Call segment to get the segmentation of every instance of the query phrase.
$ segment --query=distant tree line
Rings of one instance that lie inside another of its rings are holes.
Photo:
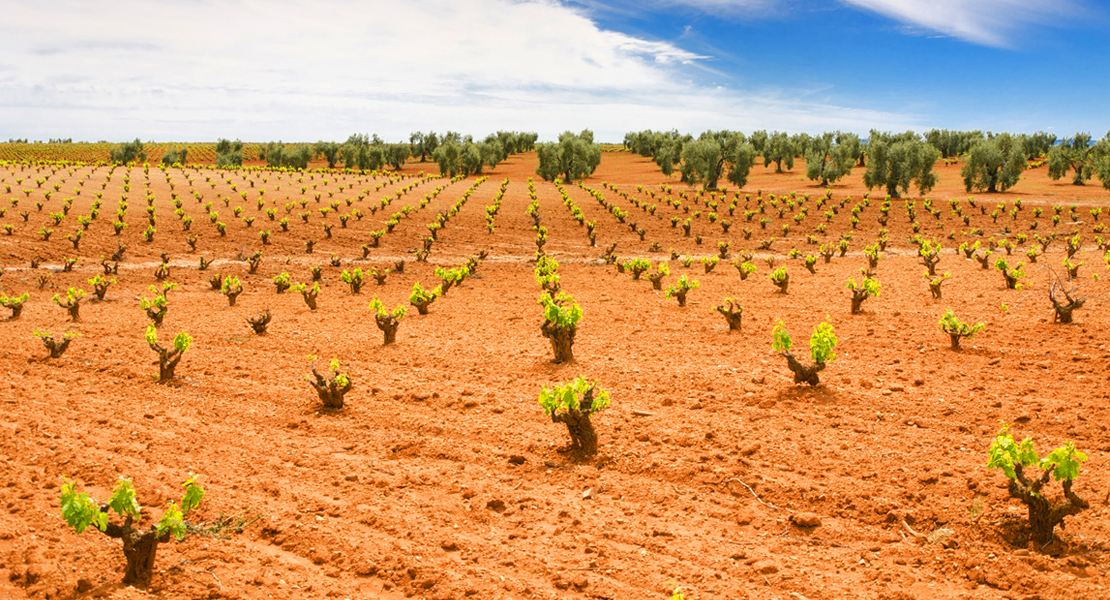
[[[915,186],[922,195],[936,186],[935,164],[939,159],[962,160],[961,176],[967,191],[1001,192],[1015,185],[1030,161],[1040,159],[1047,162],[1049,176],[1056,181],[1071,173],[1073,184],[1083,185],[1094,175],[1110,190],[1110,133],[1096,143],[1085,132],[1062,140],[1050,133],[1018,134],[933,129],[923,135],[911,131],[896,133],[871,130],[866,141],[849,132],[826,132],[817,136],[760,130],[747,135],[730,131],[706,131],[697,138],[674,131],[651,131],[629,132],[624,139],[625,148],[653,160],[667,176],[679,168],[684,182],[703,185],[714,190],[722,177],[736,185],[744,187],[758,156],[767,169],[773,164],[776,172],[793,171],[795,158],[805,158],[807,177],[826,187],[847,175],[856,167],[864,168],[863,181],[870,188],[884,188],[889,195],[897,196]]]

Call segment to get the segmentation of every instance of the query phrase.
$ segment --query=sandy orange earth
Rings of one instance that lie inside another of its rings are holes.
[[[1109,598],[1110,488],[1107,285],[1102,255],[1089,209],[1107,203],[1106,190],[1048,181],[1043,168],[1029,172],[1011,193],[989,195],[964,193],[956,166],[942,167],[932,217],[914,194],[923,236],[942,241],[943,300],[932,300],[917,259],[903,202],[892,202],[888,247],[875,271],[882,292],[852,316],[845,281],[867,263],[861,251],[879,234],[880,193],[862,213],[847,254],[808,272],[787,251],[816,252],[806,236],[833,242],[850,229],[851,207],[864,198],[860,169],[833,189],[830,205],[814,207],[824,191],[803,178],[803,165],[783,175],[758,167],[741,195],[729,234],[709,222],[703,199],[691,230],[705,239],[684,238],[658,184],[692,199],[696,194],[638,156],[607,152],[597,173],[583,184],[626,212],[645,232],[644,242],[582,188],[567,185],[568,196],[598,228],[598,247],[592,247],[552,183],[535,183],[549,254],[559,261],[562,285],[583,307],[572,364],[556,365],[541,333],[527,179],[535,171],[535,154],[514,157],[490,173],[440,235],[426,264],[412,259],[436,214],[455,205],[476,178],[453,183],[416,176],[424,165],[409,164],[400,176],[179,169],[131,169],[126,228],[117,239],[111,227],[127,169],[27,166],[4,167],[0,244],[0,289],[32,295],[19,319],[0,322],[0,598],[661,598],[678,585],[693,599]],[[93,530],[77,536],[60,517],[57,498],[64,477],[106,500],[118,476],[131,477],[148,520],[157,517],[190,471],[198,473],[208,495],[190,520],[205,530],[159,547],[152,587],[124,588],[121,544]],[[1003,474],[986,469],[987,449],[1003,420],[1045,452],[1068,438],[1089,456],[1074,489],[1091,504],[1043,547],[1029,542],[1022,505],[1008,497]],[[612,392],[613,406],[595,417],[602,447],[596,459],[578,463],[558,451],[569,439],[535,402],[541,387],[579,375],[595,379]],[[718,241],[730,241],[732,254],[775,236],[772,252],[756,252],[757,273],[743,281],[728,260],[709,272],[671,259],[668,285],[684,273],[701,282],[685,307],[597,258],[614,241],[620,257],[712,256]],[[186,329],[194,338],[171,386],[154,384],[155,357],[142,337],[148,320],[139,307],[164,251],[169,255],[171,290],[162,340]],[[407,303],[412,284],[436,285],[435,267],[459,265],[483,249],[490,252],[473,277],[432,305],[429,316],[406,315],[395,345],[385,346],[366,305],[376,294],[389,306]],[[794,386],[784,360],[770,350],[772,326],[782,318],[803,355],[809,330],[827,317],[840,342],[819,387]],[[1027,271],[1024,290],[1006,290],[1001,275],[955,253],[960,241],[1002,239],[1003,227],[1029,236],[1009,261],[1023,260],[1036,235],[1061,234]],[[1063,236],[1081,233],[1079,290],[1088,300],[1072,325],[1055,324],[1047,291],[1065,256]],[[308,353],[341,360],[355,384],[341,412],[324,412],[307,382]],[[84,301],[76,324],[49,297],[73,285],[84,288],[119,241],[128,247],[105,302]],[[809,194],[810,215],[799,224],[767,207],[768,229],[743,219],[762,195]],[[283,271],[304,282],[314,265],[324,265],[318,311],[310,311],[296,293],[276,294],[271,279]],[[354,296],[338,278],[342,269],[388,266],[403,258],[406,269]],[[955,353],[936,322],[947,307],[987,328]],[[445,187],[426,208],[416,210],[363,259],[360,247],[393,214],[438,187]],[[81,332],[63,358],[46,360],[35,330]],[[233,308],[207,284],[212,273],[240,276],[246,289]],[[743,331],[730,333],[714,307],[728,295],[744,304]],[[76,250],[68,240],[99,190],[104,204]],[[343,226],[317,211],[334,199],[365,214]],[[785,297],[767,280],[769,255],[792,274]],[[68,196],[74,206],[47,242],[38,233]],[[152,243],[142,240],[148,180],[158,222]],[[170,196],[176,194],[199,240],[191,253]],[[268,334],[255,336],[244,319],[267,308],[274,316]],[[509,184],[491,234],[484,215],[505,178]],[[1019,199],[1025,210],[992,221],[994,205]],[[264,206],[291,220],[285,233],[256,206],[262,188]],[[202,204],[210,201],[228,230],[219,237]],[[416,186],[374,214],[368,207],[410,184]],[[824,210],[851,196],[821,235]],[[265,255],[256,274],[240,259],[258,250]],[[952,213],[947,200],[960,198],[969,226]],[[231,214],[235,206],[257,219],[251,228]],[[63,257],[82,257],[71,272],[60,272]],[[199,256],[216,259],[208,272],[197,271]],[[243,531],[213,526],[223,515]],[[653,217],[632,202],[658,205]],[[273,230],[271,246],[259,241],[263,229]],[[1065,206],[1055,228],[1052,205]]]

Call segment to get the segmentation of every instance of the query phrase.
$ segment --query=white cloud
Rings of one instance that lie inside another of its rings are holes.
[[[17,3],[8,7],[0,31],[0,134],[15,137],[125,140],[129,138],[186,141],[233,137],[256,141],[342,139],[353,132],[375,132],[395,141],[418,129],[457,130],[480,135],[499,129],[533,130],[550,139],[565,129],[593,128],[599,139],[619,141],[628,129],[673,128],[694,132],[710,128],[853,129],[911,127],[915,119],[902,115],[797,100],[795,95],[712,87],[699,83],[706,59],[670,43],[643,39],[600,28],[587,13],[551,0],[420,0],[359,2],[355,0],[187,0],[155,3],[128,0],[108,2]]]
[[[841,0],[849,4],[876,12],[912,26],[930,30],[978,44],[996,47],[1007,47],[1011,45],[1016,34],[1026,27],[1032,25],[1056,24],[1068,17],[1072,17],[1079,12],[1079,7],[1071,0]]]

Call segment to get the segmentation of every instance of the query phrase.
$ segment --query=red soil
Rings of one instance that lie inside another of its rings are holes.
[[[643,242],[582,189],[568,185],[569,196],[598,227],[598,248],[592,247],[551,183],[535,183],[550,254],[559,261],[562,285],[584,308],[572,364],[555,365],[541,332],[526,179],[534,173],[535,155],[516,156],[497,168],[447,225],[426,264],[411,260],[436,213],[452,207],[472,182],[427,181],[374,215],[368,205],[411,182],[424,165],[409,164],[401,181],[365,176],[257,172],[167,171],[200,240],[190,254],[161,170],[150,169],[159,231],[146,244],[143,169],[131,169],[126,256],[104,303],[85,302],[75,325],[48,298],[101,272],[98,258],[117,249],[111,225],[126,169],[117,169],[105,188],[102,210],[75,251],[68,240],[109,169],[61,169],[16,208],[7,201],[51,170],[17,166],[0,170],[11,237],[0,232],[0,287],[8,294],[32,293],[21,319],[0,322],[0,480],[0,597],[223,598],[663,598],[677,584],[692,598],[1106,598],[1110,437],[1108,423],[1106,281],[1088,207],[1107,198],[1104,190],[1047,181],[1043,169],[1029,172],[1012,193],[973,197],[985,206],[1025,199],[1015,223],[1004,213],[997,223],[968,205],[955,167],[942,167],[936,221],[915,197],[923,235],[943,242],[944,300],[933,300],[920,272],[901,200],[890,210],[890,245],[875,271],[883,292],[851,316],[845,281],[866,264],[861,250],[877,237],[879,197],[865,210],[847,255],[808,273],[786,251],[816,252],[805,240],[825,218],[813,205],[823,192],[799,176],[756,169],[726,236],[703,215],[693,223],[703,245],[672,228],[654,164],[626,153],[606,153],[600,170],[584,184],[626,211],[646,231]],[[227,540],[200,533],[160,547],[150,590],[125,588],[120,543],[92,530],[80,536],[66,527],[57,506],[63,476],[105,501],[118,476],[132,477],[147,519],[157,518],[189,472],[199,473],[208,495],[190,521],[210,523],[222,514],[262,516]],[[986,469],[986,451],[1001,421],[1013,423],[1015,436],[1034,436],[1042,453],[1069,438],[1088,455],[1075,490],[1092,504],[1043,548],[1028,543],[1023,506],[1008,497],[1003,474]],[[1046,290],[1065,255],[1061,238],[1028,271],[1025,290],[1006,290],[1000,275],[954,253],[959,242],[998,235],[1005,223],[1031,238],[1009,258],[1012,265],[1051,225],[1052,204],[1082,204],[1078,226],[1065,216],[1055,231],[1082,233],[1081,291],[1090,298],[1072,325],[1054,324]],[[685,273],[701,282],[686,307],[596,259],[609,242],[622,257],[668,258],[649,244],[700,258],[728,239],[734,254],[774,235],[776,264],[789,266],[790,295],[776,294],[761,252],[746,282],[725,260],[709,274],[671,259],[668,285]],[[595,417],[602,450],[591,462],[574,462],[557,450],[569,440],[535,402],[542,386],[579,376],[594,378],[612,393],[613,405]],[[170,253],[172,290],[161,340],[187,329],[194,339],[171,386],[154,384],[155,357],[142,338],[147,320],[134,297],[146,294],[162,251]],[[484,248],[491,252],[474,277],[433,304],[429,316],[406,315],[395,345],[384,346],[366,304],[376,294],[390,307],[406,303],[413,282],[436,285],[435,267],[457,265]],[[840,341],[820,387],[793,386],[784,360],[770,350],[772,326],[783,318],[804,356],[809,330],[828,317]],[[743,219],[745,194],[809,193],[810,216],[784,237],[777,211],[766,231]],[[322,412],[309,383],[307,354],[339,358],[355,383],[341,412]],[[325,266],[318,311],[310,312],[296,293],[276,294],[271,279],[284,270],[300,282],[334,253],[343,267]],[[341,268],[387,266],[404,257],[406,270],[353,296],[339,278]],[[947,307],[987,328],[955,353],[936,322]],[[835,242],[864,193],[858,168],[848,183],[833,187],[833,201],[853,196],[819,239]],[[416,203],[440,184],[447,189],[400,223],[364,261],[359,247],[394,212]],[[281,216],[285,202],[301,199],[305,184],[309,224],[293,209],[287,234],[254,206],[261,188]],[[32,330],[81,331],[63,358],[49,360]],[[69,214],[47,243],[36,234],[80,179],[86,181]],[[329,191],[366,214],[345,228],[316,212],[330,200]],[[241,277],[245,290],[233,308],[206,283],[213,272]],[[743,332],[731,333],[713,307],[730,295],[745,305]],[[485,211],[503,178],[510,180],[494,233],[486,233]],[[974,239],[950,211],[947,200],[954,197],[986,236]],[[268,307],[274,316],[269,333],[255,336],[244,319]],[[658,208],[654,218],[600,184],[603,180]],[[193,189],[228,223],[228,237],[218,237]],[[264,251],[257,275],[234,257]],[[251,229],[230,214],[237,204],[257,219]],[[63,256],[83,256],[73,272],[57,272]],[[43,190],[63,180],[62,189],[36,211]],[[217,259],[208,273],[196,271],[197,255]],[[1035,207],[1045,208],[1037,231],[1029,231]],[[260,245],[260,230],[275,230],[272,246]],[[312,255],[302,252],[307,239],[319,239]],[[320,222],[336,224],[329,240]]]

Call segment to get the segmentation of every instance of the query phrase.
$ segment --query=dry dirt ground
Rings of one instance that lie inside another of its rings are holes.
[[[893,200],[888,226],[890,243],[874,272],[882,291],[852,316],[845,282],[867,264],[862,250],[879,236],[879,190],[852,232],[850,208],[863,200],[862,168],[832,190],[831,203],[815,208],[824,191],[802,178],[803,166],[781,175],[759,167],[740,196],[729,234],[708,220],[707,201],[638,156],[610,152],[586,185],[644,229],[644,241],[578,185],[564,189],[599,232],[593,248],[554,184],[536,181],[536,199],[563,285],[584,310],[570,364],[557,365],[541,332],[527,181],[535,169],[535,154],[515,156],[488,175],[447,224],[425,263],[412,260],[436,214],[454,207],[477,178],[456,182],[422,178],[412,163],[399,176],[245,171],[131,169],[115,168],[10,166],[0,168],[6,235],[0,230],[0,287],[8,295],[31,294],[20,319],[0,321],[0,598],[533,598],[664,599],[678,585],[690,598],[1045,599],[1109,598],[1110,478],[1107,287],[1104,262],[1090,208],[1106,203],[1105,190],[1048,181],[1043,168],[1029,172],[1013,192],[967,199],[955,166],[942,168],[932,216],[914,194],[922,235],[942,242],[943,300],[933,300],[918,263],[903,200]],[[57,504],[63,477],[105,500],[119,476],[132,478],[147,519],[156,518],[190,472],[198,473],[208,495],[189,519],[200,527],[183,541],[160,546],[150,589],[124,587],[121,544],[93,530],[80,535],[65,526]],[[1091,505],[1044,547],[1029,543],[1022,505],[1008,497],[1003,474],[986,469],[987,449],[1003,420],[1045,452],[1069,439],[1088,455],[1075,489]],[[536,404],[541,387],[580,375],[596,380],[613,394],[610,409],[595,416],[601,453],[579,463],[559,451],[569,438]],[[162,341],[185,329],[194,337],[171,385],[158,385],[137,296],[147,295],[162,253],[168,252],[171,290]],[[429,316],[406,315],[395,344],[386,347],[366,305],[375,294],[390,307],[407,303],[412,284],[436,285],[435,267],[457,266],[483,249],[490,252],[473,277],[432,305]],[[803,356],[812,327],[828,318],[839,337],[836,356],[817,387],[793,385],[784,360],[771,351],[771,328],[785,320]],[[959,242],[1028,235],[1009,258],[1012,265],[1043,235],[1061,234],[1026,271],[1025,290],[1007,290],[1000,273],[956,253]],[[639,256],[671,264],[667,286],[684,273],[701,282],[685,306],[597,259],[613,241],[621,259]],[[1047,292],[1064,259],[1064,236],[1081,234],[1079,290],[1089,300],[1071,325],[1055,323]],[[339,358],[355,384],[342,411],[324,412],[306,380],[309,354]],[[84,301],[76,324],[49,298],[71,286],[85,288],[119,241],[128,247],[104,302]],[[713,255],[719,240],[749,251],[774,235],[772,250],[755,252],[756,273],[744,280],[728,260],[708,274],[697,259]],[[315,265],[323,265],[319,309],[310,312],[297,293],[277,294],[271,279],[283,271],[304,282]],[[956,353],[936,323],[948,307],[987,328]],[[833,243],[851,231],[850,251],[809,273],[788,251],[816,252],[806,236]],[[354,296],[340,278],[342,269],[386,267],[404,258],[405,269]],[[62,358],[46,360],[35,330],[81,332]],[[714,307],[729,295],[744,305],[743,331],[730,333]],[[233,308],[207,281],[215,273],[240,277],[245,290]],[[361,248],[393,212],[414,207],[364,260]],[[76,250],[68,240],[99,190],[104,204]],[[335,213],[319,214],[333,199],[365,214],[342,228]],[[766,257],[791,273],[789,295],[775,293]],[[504,179],[509,180],[493,233],[486,231],[485,213]],[[176,193],[199,241],[191,252],[170,196]],[[46,242],[38,232],[71,196],[73,208]],[[255,335],[244,320],[267,308],[274,314],[268,334]],[[809,216],[794,226],[800,204],[778,215],[790,192],[808,196]],[[127,227],[117,239],[111,225],[122,193],[128,197]],[[145,243],[147,182],[158,221],[153,241]],[[255,204],[264,188],[263,205],[290,219],[285,233]],[[665,203],[661,183],[692,209],[689,215]],[[206,201],[228,226],[221,238],[207,216]],[[669,224],[681,214],[702,243]],[[824,211],[850,197],[821,234]],[[231,214],[236,205],[257,219],[251,227]],[[768,212],[746,222],[762,193]],[[257,274],[241,258],[262,250]],[[444,189],[422,210],[417,203],[439,185]],[[969,226],[951,211],[948,200],[958,199]],[[70,273],[60,271],[66,257],[82,257]],[[207,272],[197,271],[199,256],[216,260]],[[1008,213],[1017,197],[1025,202],[1015,221]],[[387,209],[369,212],[383,198],[395,198]],[[273,230],[271,245],[261,245],[261,230]],[[668,260],[671,249],[696,261]],[[1007,202],[996,224],[988,213]],[[657,204],[654,216],[634,205]],[[1052,205],[1064,207],[1054,228]]]

